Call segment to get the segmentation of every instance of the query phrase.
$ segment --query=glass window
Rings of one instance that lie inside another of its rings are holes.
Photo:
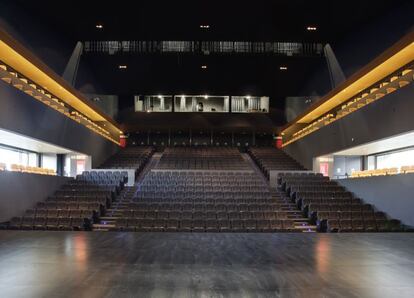
[[[0,146],[0,162],[6,164],[6,168],[10,170],[11,169],[11,165],[14,164],[25,166],[31,166],[36,167],[38,163],[38,157],[39,155],[37,153],[31,152],[21,149],[4,146]]]
[[[408,150],[380,155],[377,156],[377,169],[392,168],[397,167],[414,165],[414,149],[409,149],[411,150]]]

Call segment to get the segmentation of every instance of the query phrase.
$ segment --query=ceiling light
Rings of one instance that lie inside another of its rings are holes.
[[[313,26],[309,26],[305,29],[307,29],[307,31],[316,31],[317,29],[317,27]]]
[[[101,24],[97,24],[96,27],[98,29],[103,29],[103,25]]]
[[[127,69],[127,65],[119,65],[118,68],[121,69]]]
[[[161,99],[164,97],[160,95],[159,96],[158,94],[158,98]]]
[[[208,99],[208,95],[204,95],[204,99]]]
[[[246,96],[246,99],[251,99],[251,96],[247,95],[249,96]]]
[[[207,69],[207,65],[202,65],[201,68],[203,69]]]
[[[287,66],[280,66],[279,69],[282,70],[287,70],[288,69]]]

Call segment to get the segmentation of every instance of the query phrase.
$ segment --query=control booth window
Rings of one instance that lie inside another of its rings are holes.
[[[219,112],[217,113],[229,112],[229,96],[222,96],[200,95],[179,95],[174,98],[174,105],[175,112]]]
[[[135,96],[134,100],[135,104],[135,111],[138,112],[172,112],[172,96],[170,95],[146,95],[144,96]]]
[[[268,113],[269,111],[269,97],[246,96],[232,96],[231,104],[233,113]]]

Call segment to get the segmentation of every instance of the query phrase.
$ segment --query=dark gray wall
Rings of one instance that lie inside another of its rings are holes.
[[[396,1],[395,7],[390,7],[385,15],[380,16],[374,21],[367,22],[366,25],[355,29],[351,34],[344,36],[340,36],[335,40],[327,41],[330,43],[339,63],[343,70],[346,77],[348,77],[357,71],[399,40],[406,34],[414,29],[413,25],[414,13],[414,5],[413,1]],[[315,70],[309,77],[301,91],[301,94],[316,94],[322,96],[331,90],[328,68],[326,61],[321,61],[320,65]],[[358,10],[358,6],[354,9]]]
[[[401,220],[405,225],[414,226],[414,174],[402,174],[400,175],[384,176],[360,178],[348,179],[343,179],[337,180],[338,182],[366,202],[374,205],[377,209],[387,213],[391,217]]]
[[[336,152],[341,150],[414,130],[414,123],[413,119],[414,103],[413,99],[414,89],[414,84],[410,84],[363,108],[323,128],[285,147],[284,151],[300,162],[309,169],[312,169],[312,159],[319,156]]]
[[[319,96],[304,96],[300,97],[298,96],[296,97],[286,97],[285,100],[285,113],[286,121],[289,122],[293,120],[299,115],[313,103],[319,100]]]
[[[78,40],[75,39],[66,32],[61,32],[56,28],[50,25],[48,19],[21,7],[22,3],[15,3],[18,1],[6,1],[2,0],[0,3],[0,27],[5,30],[17,40],[30,50],[46,64],[59,75],[62,75]],[[75,87],[85,93],[105,93],[101,85],[96,79],[91,67],[81,58],[76,81]]]
[[[71,178],[56,176],[41,175],[24,173],[12,172],[4,171],[6,172],[0,172],[0,222],[9,221],[12,216],[22,216],[26,209],[33,208],[38,201],[43,201],[62,185],[69,181]]]
[[[1,81],[0,86],[0,128],[8,130],[59,146],[92,156],[92,166],[95,167],[102,163],[119,149],[117,145],[109,141],[76,122],[17,89]]]

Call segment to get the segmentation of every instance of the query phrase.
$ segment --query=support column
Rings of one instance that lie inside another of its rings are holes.
[[[345,76],[341,67],[331,47],[329,44],[326,44],[324,48],[324,52],[327,63],[331,84],[332,89],[333,89],[340,84],[346,80]]]
[[[180,99],[180,111],[185,111],[186,109],[186,105],[185,98],[183,95]]]
[[[161,97],[160,100],[160,110],[165,110],[165,101],[164,97]]]
[[[78,68],[79,68],[80,59],[82,54],[83,49],[83,45],[81,42],[77,42],[77,43],[67,64],[64,71],[62,76],[64,80],[66,80],[70,85],[74,87],[76,82]]]

